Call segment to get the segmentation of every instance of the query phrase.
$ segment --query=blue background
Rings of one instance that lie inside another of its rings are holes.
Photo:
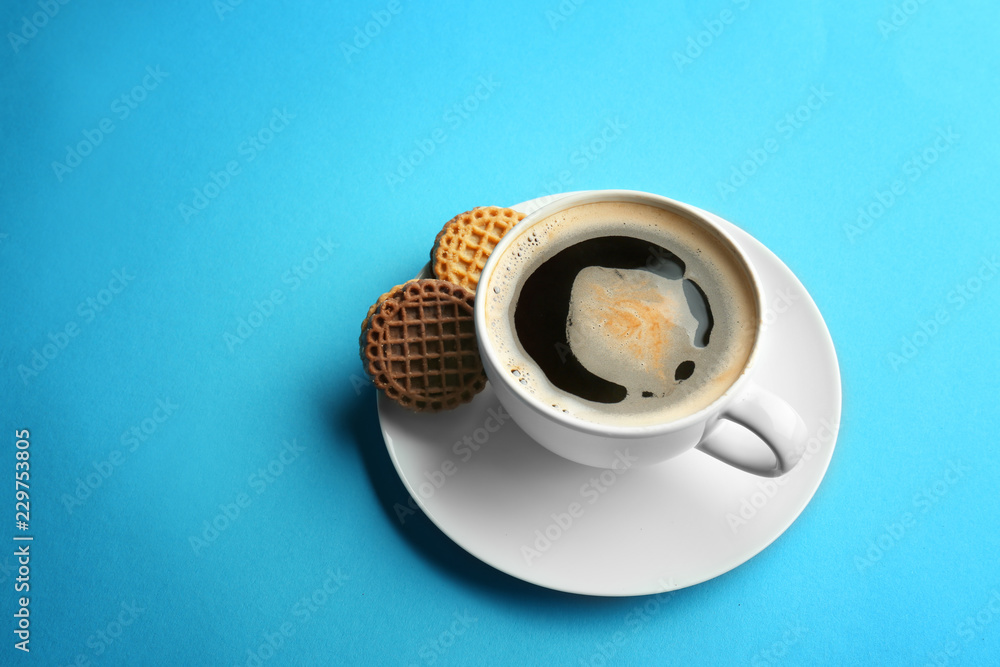
[[[13,0],[0,13],[0,127],[1,475],[13,479],[15,428],[31,430],[31,655],[13,649],[14,543],[0,549],[2,663],[79,664],[417,664],[995,664],[1000,650],[997,351],[1000,280],[988,266],[1000,251],[998,6],[989,2],[850,2],[479,3],[469,9],[412,2],[237,4],[203,0],[157,4],[69,2],[48,20],[37,2]],[[673,595],[635,622],[648,599],[594,599],[553,592],[512,579],[464,553],[420,514],[400,522],[393,507],[408,500],[379,438],[373,389],[362,385],[356,338],[361,317],[376,296],[420,269],[435,233],[450,216],[477,205],[508,205],[553,191],[621,187],[656,192],[712,210],[753,233],[795,271],[821,308],[836,344],[843,374],[845,417],[828,476],[799,520],[761,555],[722,577]],[[1,543],[14,535],[13,481],[3,482]],[[211,521],[225,528],[199,546]],[[238,339],[240,318],[258,323]]]

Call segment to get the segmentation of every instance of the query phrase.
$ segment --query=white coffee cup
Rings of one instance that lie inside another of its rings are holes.
[[[789,471],[798,461],[804,449],[808,433],[802,418],[785,400],[756,383],[754,377],[759,350],[768,333],[760,317],[764,310],[760,281],[750,261],[728,233],[691,206],[657,195],[627,190],[605,190],[568,195],[527,216],[502,238],[487,261],[480,277],[475,306],[475,325],[483,364],[488,378],[499,400],[514,420],[529,436],[554,453],[581,464],[604,468],[616,467],[627,450],[633,465],[652,465],[696,448],[741,470],[763,476],[779,476]],[[727,246],[745,271],[757,305],[756,337],[742,372],[723,394],[702,409],[674,420],[644,425],[623,425],[599,423],[554,409],[526,390],[499,360],[492,327],[488,326],[486,300],[492,274],[509,248],[535,225],[566,209],[595,202],[626,202],[658,207],[677,214],[692,224],[706,227]],[[773,453],[773,461],[761,462],[760,452],[745,451],[732,442],[719,427],[725,421],[734,422],[756,434]]]

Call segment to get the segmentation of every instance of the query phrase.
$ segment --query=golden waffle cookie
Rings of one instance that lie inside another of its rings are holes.
[[[503,235],[518,222],[524,218],[524,214],[511,209],[491,206],[478,207],[457,216],[448,222],[437,236],[431,252],[431,264],[434,275],[438,278],[455,283],[475,292],[481,272],[490,254]]]
[[[411,410],[433,412],[452,408],[468,401],[486,385],[486,377],[479,354],[473,317],[474,294],[459,286],[442,280],[424,279],[411,281],[389,292],[366,321],[363,336],[362,354],[366,371],[372,378],[375,385],[389,397]]]

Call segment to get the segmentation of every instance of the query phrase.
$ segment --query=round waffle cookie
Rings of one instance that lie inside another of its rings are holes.
[[[424,279],[411,281],[388,292],[365,321],[362,337],[362,354],[366,370],[376,386],[401,405],[414,411],[434,412],[455,407],[472,399],[487,383],[479,353],[473,317],[474,293],[444,280]]]
[[[368,361],[366,350],[366,339],[371,318],[386,299],[396,299],[409,282],[416,282],[410,281],[394,287],[390,290],[379,297],[369,308],[366,315],[361,324],[361,332],[359,338],[359,349],[360,357],[364,365],[367,373]]]
[[[448,222],[437,236],[431,251],[431,264],[434,275],[438,278],[455,283],[475,292],[481,272],[490,254],[503,235],[526,215],[511,209],[490,206],[475,208],[459,215]]]

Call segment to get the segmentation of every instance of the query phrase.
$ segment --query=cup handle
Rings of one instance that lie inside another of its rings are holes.
[[[764,464],[754,459],[753,453],[727,444],[719,432],[719,421],[712,427],[698,445],[698,449],[738,469],[764,477],[777,477],[786,473],[796,465],[803,454],[808,436],[808,430],[801,416],[783,399],[752,381],[745,391],[724,410],[719,419],[726,419],[740,425],[755,434],[764,442],[774,455],[774,463]]]

